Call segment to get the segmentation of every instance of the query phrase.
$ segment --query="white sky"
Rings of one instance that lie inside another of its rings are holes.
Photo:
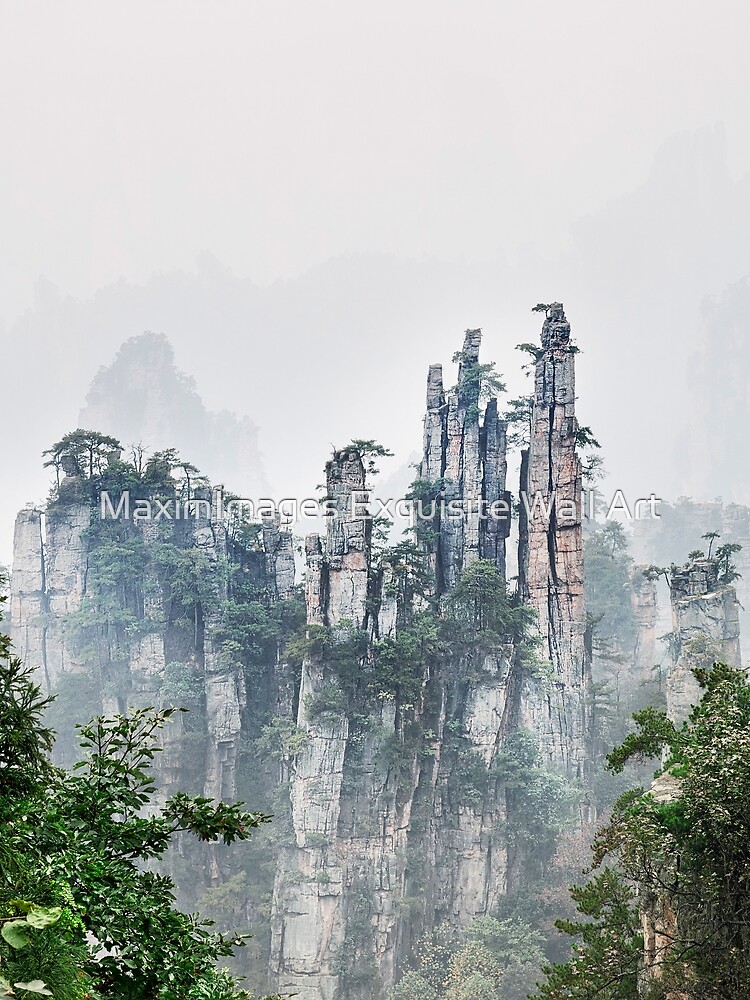
[[[639,493],[682,490],[671,464],[684,413],[684,366],[697,337],[701,301],[750,272],[750,58],[750,8],[740,0],[564,0],[398,0],[296,0],[178,0],[0,0],[0,365],[3,371],[6,436],[0,499],[0,563],[8,561],[12,517],[22,502],[45,495],[39,452],[74,426],[91,378],[126,338],[149,328],[166,332],[210,409],[226,407],[257,421],[271,481],[280,492],[314,488],[331,442],[378,436],[404,459],[419,446],[424,372],[429,362],[450,359],[466,326],[484,326],[486,353],[508,375],[517,364],[512,345],[538,335],[530,304],[562,298],[582,347],[579,412],[600,438],[617,487],[631,482]]]
[[[523,254],[526,247],[559,249],[573,220],[641,182],[656,148],[673,132],[724,122],[732,171],[740,175],[750,168],[748,8],[741,0],[660,0],[532,2],[416,0],[219,2],[3,0],[0,6],[0,223],[0,316],[11,321],[31,300],[32,284],[41,273],[68,294],[85,297],[120,277],[141,282],[156,270],[192,266],[197,253],[207,249],[236,273],[261,283],[298,273],[341,252],[365,250],[479,260]]]

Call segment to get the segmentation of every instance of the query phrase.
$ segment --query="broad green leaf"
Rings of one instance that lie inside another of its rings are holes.
[[[41,907],[34,907],[29,913],[26,919],[31,926],[40,929],[47,927],[55,923],[60,919],[62,912],[61,907],[53,907],[49,908]]]
[[[26,991],[40,995],[51,996],[53,995],[51,991],[47,989],[43,981],[39,980],[33,980],[27,983],[21,982],[16,982],[14,985],[16,989],[26,990]]]
[[[34,908],[34,904],[26,900],[20,899],[10,899],[7,904],[21,910],[22,912],[27,913]]]
[[[29,925],[25,919],[18,919],[3,924],[0,933],[5,941],[12,947],[16,949],[21,949],[28,945],[31,939],[30,929]]]

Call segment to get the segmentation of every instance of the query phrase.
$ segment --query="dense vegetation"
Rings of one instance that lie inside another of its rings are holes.
[[[242,951],[242,969],[266,991],[275,858],[292,840],[287,782],[308,735],[296,725],[301,660],[312,657],[325,664],[325,682],[305,704],[307,718],[323,725],[345,713],[349,732],[342,797],[355,794],[367,747],[377,746],[376,765],[399,789],[434,751],[439,703],[449,705],[441,735],[441,781],[449,808],[504,815],[498,834],[508,852],[508,890],[492,913],[462,931],[425,924],[422,906],[426,875],[418,841],[430,820],[431,798],[417,788],[410,820],[415,848],[408,848],[406,909],[415,948],[389,1000],[523,1000],[532,993],[542,1000],[625,1000],[644,988],[656,1000],[677,989],[690,1000],[713,1000],[745,989],[745,824],[748,694],[742,675],[725,667],[701,673],[707,694],[685,728],[676,731],[662,714],[661,671],[635,679],[630,668],[637,627],[630,603],[634,569],[625,532],[614,522],[592,528],[586,539],[586,596],[594,674],[594,808],[601,817],[615,802],[611,821],[597,837],[594,878],[566,893],[586,862],[585,835],[574,820],[581,792],[541,763],[535,737],[521,730],[506,737],[487,765],[465,734],[466,692],[498,681],[499,670],[544,681],[549,666],[539,656],[534,615],[507,586],[493,563],[479,559],[443,599],[436,600],[424,553],[431,551],[431,525],[423,521],[417,543],[377,540],[366,625],[307,626],[300,594],[279,602],[267,589],[260,526],[241,518],[229,524],[228,548],[219,559],[198,546],[180,524],[162,524],[146,538],[136,524],[93,518],[86,538],[89,554],[86,598],[65,620],[68,641],[88,669],[62,677],[57,700],[47,704],[3,642],[8,705],[28,718],[15,743],[0,747],[23,763],[5,773],[22,783],[0,801],[14,832],[0,852],[17,885],[5,885],[0,970],[19,996],[49,989],[60,1000],[91,995],[224,1000],[240,990],[230,971],[236,936],[216,933],[173,908],[175,903],[213,915],[221,928],[252,925],[255,936]],[[96,504],[100,489],[131,490],[134,497],[191,500],[208,487],[198,470],[171,451],[124,461],[119,443],[94,432],[75,431],[50,448],[50,464],[60,473],[50,501]],[[203,653],[207,637],[255,695],[244,705],[237,779],[239,794],[262,811],[253,815],[164,788],[155,794],[150,765],[169,740],[186,788],[201,789],[208,734]],[[351,886],[352,919],[337,960],[344,996],[367,996],[376,986],[371,957],[371,888]],[[679,933],[654,963],[661,975],[645,981],[637,887],[647,903],[668,897],[679,917]],[[624,762],[645,785],[652,773],[642,759],[667,748],[666,769],[681,789],[669,803],[625,789]],[[173,654],[158,681],[123,674],[134,645],[156,632]],[[49,728],[100,714],[104,703],[140,704],[153,694],[156,713],[140,710],[79,728],[82,746],[67,733],[54,743]],[[377,630],[380,595],[398,600],[398,630],[382,637]],[[371,471],[386,450],[370,440],[350,443]],[[723,583],[732,580],[735,545],[720,549]],[[429,503],[443,484],[417,481],[412,494]],[[384,704],[395,713],[395,731],[381,732],[378,721]],[[164,612],[158,619],[145,613],[157,592]],[[214,872],[211,880],[194,878],[195,869]],[[477,383],[495,373],[470,370]],[[166,720],[176,735],[164,740]]]
[[[576,938],[573,959],[550,970],[547,982],[537,995],[538,1000],[626,1000],[644,996],[650,999],[720,1000],[750,995],[750,714],[750,689],[744,671],[718,664],[709,670],[695,670],[704,694],[685,724],[676,728],[661,710],[647,709],[636,715],[637,730],[609,755],[608,767],[617,773],[632,760],[665,756],[663,770],[652,791],[635,790],[619,798],[609,823],[599,832],[594,846],[593,879],[572,891],[580,913],[577,920],[561,922],[560,928]],[[638,902],[654,920],[656,936],[646,941],[649,974],[644,974],[644,937]]]
[[[3,830],[0,853],[0,996],[46,995],[59,1000],[80,1000],[92,996],[168,1000],[225,1000],[249,996],[219,963],[243,943],[243,935],[214,933],[209,924],[175,909],[172,879],[154,868],[174,838],[187,831],[204,842],[230,844],[248,839],[269,817],[243,810],[242,803],[226,804],[179,792],[157,805],[152,765],[159,748],[159,732],[174,712],[143,710],[110,719],[99,717],[79,728],[83,759],[70,771],[54,766],[49,759],[55,736],[43,721],[48,702],[33,681],[30,670],[13,655],[8,638],[0,634],[0,820]]]

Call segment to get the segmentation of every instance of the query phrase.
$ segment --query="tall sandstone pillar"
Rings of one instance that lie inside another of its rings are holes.
[[[482,330],[466,330],[460,358],[457,387],[444,390],[442,365],[430,365],[427,386],[427,410],[424,422],[423,459],[419,469],[420,479],[427,484],[442,484],[430,495],[438,498],[432,522],[433,538],[426,546],[435,577],[438,594],[446,592],[457,583],[463,568],[479,558],[491,560],[505,576],[506,540],[510,530],[510,494],[506,492],[506,424],[498,415],[497,399],[491,398],[480,421],[481,378],[477,374]],[[451,501],[462,504],[463,514],[450,516],[447,509]],[[426,516],[432,511],[431,500],[424,499],[422,511]],[[487,516],[493,503],[499,503],[492,516]],[[501,504],[507,504],[507,518],[502,516],[505,509]]]
[[[656,583],[653,579],[649,579],[644,575],[645,565],[635,565],[632,574],[631,605],[636,626],[636,638],[633,654],[633,674],[641,684],[653,680],[653,675],[657,660],[656,646],[659,617],[658,595]]]
[[[274,892],[272,970],[283,993],[288,992],[302,1000],[336,1000],[341,972],[336,955],[344,945],[348,921],[346,891],[353,877],[349,863],[353,845],[339,837],[344,767],[350,734],[348,717],[344,711],[316,712],[313,702],[336,685],[336,674],[325,653],[311,649],[302,666],[298,724],[307,741],[294,769],[290,790],[294,841],[280,859]],[[327,495],[332,505],[325,540],[314,534],[306,538],[306,596],[308,625],[312,628],[341,626],[359,630],[366,625],[367,612],[370,528],[365,517],[357,516],[356,502],[365,489],[365,468],[356,451],[336,452],[326,466]]]
[[[571,343],[571,331],[561,303],[548,306],[536,360],[530,447],[522,462],[519,538],[519,583],[523,599],[537,611],[542,639],[542,656],[549,660],[549,675],[529,679],[522,706],[522,724],[539,735],[543,757],[549,762],[562,766],[571,777],[583,781],[587,747],[587,695],[589,668],[585,645],[585,617],[583,571],[582,505],[582,467],[577,452],[578,423],[575,412],[575,348]]]

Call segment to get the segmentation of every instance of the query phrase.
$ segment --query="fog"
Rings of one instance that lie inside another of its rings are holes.
[[[514,390],[522,388],[515,345],[538,336],[534,302],[562,300],[580,346],[578,413],[602,443],[610,482],[639,494],[733,496],[737,466],[748,482],[742,427],[748,404],[740,388],[734,413],[735,459],[712,474],[709,445],[691,461],[692,412],[712,413],[711,399],[695,400],[697,391],[722,397],[722,382],[695,378],[715,316],[728,314],[736,331],[730,347],[746,365],[744,299],[734,288],[750,271],[750,146],[746,6],[738,2],[649,4],[424,2],[407,3],[66,3],[2,4],[0,38],[0,226],[0,293],[5,451],[0,505],[0,563],[9,563],[13,514],[47,491],[39,453],[77,424],[92,379],[127,339],[146,330],[164,332],[209,411],[229,410],[258,424],[265,474],[276,496],[312,492],[330,447],[356,437],[377,437],[396,451],[390,473],[418,447],[427,363],[450,360],[465,327],[483,327],[485,360],[496,360]],[[253,489],[240,464],[209,470],[239,490]]]

